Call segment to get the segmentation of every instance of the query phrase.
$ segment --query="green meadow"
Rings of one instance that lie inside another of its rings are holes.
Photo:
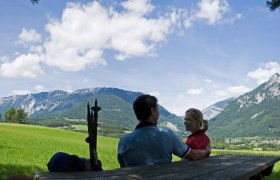
[[[89,158],[89,149],[88,144],[84,141],[88,134],[58,129],[28,125],[18,124],[0,123],[0,179],[4,179],[9,176],[21,174],[22,175],[32,176],[35,171],[47,171],[47,167],[46,165],[54,153],[61,151],[71,154],[75,154],[81,157]],[[119,168],[117,160],[117,149],[118,139],[106,137],[98,136],[97,148],[98,155],[103,164],[103,168],[106,170]],[[211,154],[230,154],[263,155],[267,155],[280,156],[280,152],[250,151],[241,151],[236,150],[232,151],[218,150],[213,150]],[[280,179],[280,163],[277,163],[274,168],[273,174],[266,179]],[[177,160],[178,158],[173,159]]]
[[[54,153],[61,151],[71,154],[75,154],[81,157],[89,158],[89,147],[85,140],[88,134],[46,127],[18,124],[0,123],[0,179],[3,179],[9,176],[19,174],[24,174],[30,176],[32,176],[35,171],[47,171],[47,167],[46,165]],[[103,167],[105,170],[118,168],[117,155],[117,147],[118,139],[106,137],[98,136],[97,145],[98,158],[103,162]]]

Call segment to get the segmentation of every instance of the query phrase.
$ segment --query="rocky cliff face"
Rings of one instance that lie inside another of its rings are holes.
[[[213,118],[210,122],[210,126],[209,133],[214,136],[233,137],[256,136],[279,136],[280,134],[280,75],[276,73],[266,82],[262,84],[253,90],[245,94],[240,96],[230,103],[220,114]]]

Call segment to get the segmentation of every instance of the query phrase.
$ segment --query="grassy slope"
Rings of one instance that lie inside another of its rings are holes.
[[[46,165],[54,153],[60,151],[66,152],[70,154],[75,154],[79,156],[89,158],[89,150],[88,145],[85,141],[87,134],[43,127],[27,125],[0,123],[0,180],[8,176],[18,174],[32,175],[36,171],[47,171],[47,167]],[[116,159],[118,139],[98,136],[97,148],[99,159],[103,162],[103,169],[111,169],[118,168],[117,157]]]
[[[66,152],[70,154],[75,154],[79,156],[88,158],[89,156],[88,144],[84,140],[87,136],[87,134],[68,131],[43,127],[27,125],[0,123],[0,179],[3,179],[9,176],[17,174],[24,174],[30,176],[36,171],[47,171],[47,167],[46,164],[54,153],[60,151]],[[118,168],[117,157],[117,147],[118,139],[98,136],[98,152],[99,158],[103,163],[103,167],[105,170]],[[280,155],[280,152],[265,152],[243,151],[235,151],[213,150],[212,154],[231,154],[266,155],[272,155],[276,156]],[[275,165],[273,174],[266,179],[280,179],[280,162]],[[178,158],[174,158],[174,160],[178,160]]]

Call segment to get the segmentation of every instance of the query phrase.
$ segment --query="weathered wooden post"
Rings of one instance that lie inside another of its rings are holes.
[[[88,131],[89,137],[86,138],[86,142],[89,143],[90,159],[90,161],[91,167],[93,171],[102,170],[101,164],[100,160],[98,163],[97,150],[97,127],[98,115],[98,111],[102,109],[101,108],[97,106],[97,98],[95,101],[95,106],[94,106],[90,108],[90,106],[88,102],[87,109],[87,113]]]

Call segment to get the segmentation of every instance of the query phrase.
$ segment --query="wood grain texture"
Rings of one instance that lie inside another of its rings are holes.
[[[142,166],[112,170],[105,171],[77,172],[58,173],[44,172],[36,172],[34,178],[35,179],[95,179],[211,179],[216,180],[223,179],[245,179],[257,174],[273,165],[280,160],[280,156],[252,156],[230,155],[217,155],[206,158],[202,160],[194,161],[182,161],[165,164],[146,165]]]

